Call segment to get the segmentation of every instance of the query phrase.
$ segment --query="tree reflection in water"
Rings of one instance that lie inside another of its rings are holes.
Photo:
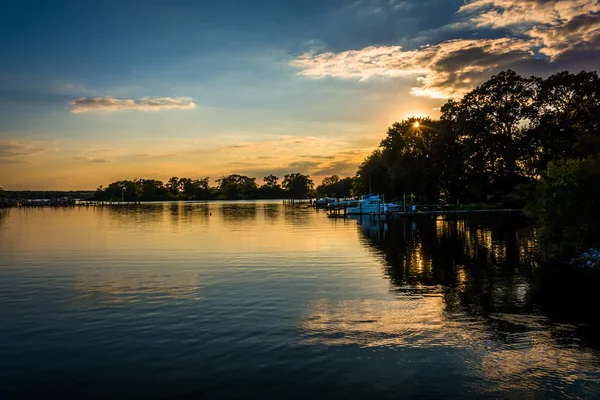
[[[395,299],[357,298],[342,300],[322,299],[311,304],[311,312],[304,322],[303,329],[305,343],[335,346],[357,346],[383,352],[388,348],[402,353],[401,363],[413,361],[412,368],[418,369],[418,362],[428,361],[426,370],[419,370],[426,376],[446,376],[447,370],[436,375],[435,368],[453,360],[452,371],[458,376],[466,377],[462,384],[469,393],[477,393],[482,397],[528,398],[537,393],[576,393],[588,397],[597,394],[596,385],[600,362],[600,352],[590,346],[597,331],[595,313],[573,313],[574,309],[584,309],[585,296],[580,296],[581,286],[557,292],[557,282],[575,286],[575,281],[565,283],[565,273],[549,274],[535,262],[534,229],[519,218],[487,218],[459,219],[427,218],[380,223],[364,217],[358,220],[363,245],[381,261]],[[594,293],[586,287],[583,293]],[[564,301],[551,300],[564,297]]]
[[[576,331],[584,334],[582,340],[593,341],[598,323],[595,313],[588,309],[589,304],[597,304],[599,299],[594,286],[597,282],[582,279],[566,271],[549,266],[540,266],[536,261],[535,229],[521,216],[483,217],[469,218],[427,217],[386,222],[374,221],[367,215],[358,220],[362,241],[381,258],[385,269],[384,273],[391,281],[393,291],[404,292],[408,287],[439,289],[443,292],[444,308],[447,313],[465,313],[482,318],[502,339],[504,330],[522,330],[532,320],[517,317],[526,316],[535,319],[534,328],[539,325],[541,317],[546,325],[552,324],[573,323],[577,325]],[[566,331],[558,330],[558,335]],[[573,333],[569,330],[567,336]]]

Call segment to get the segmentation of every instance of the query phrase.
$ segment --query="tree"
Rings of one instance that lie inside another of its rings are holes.
[[[208,177],[201,179],[180,178],[179,183],[179,187],[181,188],[184,198],[189,199],[204,199],[208,198],[209,194],[209,179]]]
[[[8,196],[4,189],[1,186],[0,188],[0,198],[7,198]]]
[[[263,180],[264,184],[258,189],[257,195],[259,198],[270,199],[280,198],[284,197],[283,190],[281,186],[278,182],[280,178],[272,174],[264,177]]]
[[[341,179],[336,175],[331,175],[333,176],[323,178],[321,185],[318,186],[316,190],[319,195],[331,195],[338,198],[342,197],[346,197],[351,195],[353,186],[353,179],[349,177]]]
[[[291,174],[287,174],[284,176],[284,180],[282,184],[283,188],[287,191],[290,198],[295,199],[299,199],[306,198],[310,196],[314,186],[314,184],[309,175],[305,175],[300,173],[293,173]]]
[[[223,176],[217,180],[218,186],[222,197],[229,199],[246,199],[255,197],[257,192],[257,186],[254,178],[251,178],[243,175],[233,174],[227,176]]]
[[[540,80],[539,91],[534,104],[535,112],[531,117],[531,128],[528,133],[527,142],[531,155],[529,165],[533,175],[537,175],[540,171],[544,170],[550,161],[568,158],[587,157],[600,153],[600,79],[596,72],[581,72],[577,74],[572,74],[565,71],[551,76],[544,80]]]
[[[141,196],[143,192],[142,181],[138,179],[134,179],[133,181],[125,181],[125,197],[124,195],[126,201],[139,201]]]
[[[512,192],[517,185],[531,180],[525,168],[529,153],[523,143],[526,130],[523,127],[535,112],[534,101],[539,85],[539,78],[524,78],[509,69],[494,76],[458,101],[451,101],[442,108],[442,119],[453,133],[464,148],[465,171],[470,193],[473,199],[478,201],[487,200],[489,196],[501,195]]]
[[[357,178],[354,183],[353,189],[354,195],[369,193],[373,192],[374,193],[386,194],[390,193],[391,181],[389,170],[386,164],[384,163],[381,150],[377,149],[372,152],[360,165],[357,172]]]
[[[119,201],[122,199],[129,202],[132,201],[139,201],[142,195],[143,191],[142,184],[142,180],[137,180],[132,181],[128,180],[114,182],[110,184],[104,189],[104,193],[101,200],[106,200]]]
[[[538,221],[538,236],[542,254],[549,259],[559,259],[570,256],[586,247],[600,244],[600,213],[598,209],[600,205],[600,158],[596,157],[583,160],[553,161],[549,163],[547,170],[541,173],[541,178],[535,187],[534,200],[528,204],[526,211]]]
[[[162,181],[150,179],[140,179],[139,182],[142,188],[141,200],[148,201],[159,200],[163,200],[168,198],[169,193],[168,189],[164,185]]]
[[[329,177],[325,177],[322,181],[322,185],[325,186],[330,186],[335,184],[339,182],[340,179],[338,175],[333,175]]]
[[[178,197],[180,190],[180,180],[178,177],[174,176],[169,179],[166,185],[166,187],[171,195],[174,197]]]
[[[268,175],[263,178],[264,183],[263,187],[264,186],[268,188],[279,188],[280,186],[278,182],[279,179],[280,178],[272,174]]]
[[[439,194],[439,184],[441,172],[441,163],[437,153],[438,149],[434,144],[440,136],[440,123],[427,118],[411,118],[393,124],[388,130],[387,135],[379,145],[382,150],[381,159],[388,169],[392,187],[387,191],[398,197],[405,193],[411,193],[425,201],[437,201]]]
[[[101,185],[96,189],[95,193],[94,191],[93,199],[98,200],[104,200],[105,198],[105,192],[102,185]]]

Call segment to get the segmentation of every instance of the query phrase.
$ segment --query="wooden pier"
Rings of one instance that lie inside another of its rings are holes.
[[[312,200],[309,198],[300,199],[286,198],[287,199],[283,199],[283,204],[285,205],[298,206],[303,205],[310,206],[308,205],[313,205]]]
[[[346,218],[347,216],[347,207],[329,207],[328,209],[327,207],[328,216],[331,218]]]

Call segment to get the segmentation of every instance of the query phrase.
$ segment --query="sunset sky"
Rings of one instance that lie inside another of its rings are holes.
[[[172,176],[215,179],[224,174],[238,173],[256,177],[259,184],[267,173],[307,172],[318,182],[325,174],[354,175],[357,165],[379,142],[392,122],[411,116],[439,117],[438,109],[449,98],[459,96],[500,70],[511,68],[524,75],[545,76],[563,70],[596,70],[600,64],[600,5],[598,0],[357,0],[79,1],[3,1],[0,16],[0,185],[6,189],[92,189],[119,179],[150,178],[165,180]]]

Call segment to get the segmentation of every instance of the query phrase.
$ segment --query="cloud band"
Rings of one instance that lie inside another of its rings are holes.
[[[69,102],[71,113],[100,112],[110,112],[131,110],[140,111],[156,111],[168,109],[188,110],[197,107],[192,98],[186,97],[146,97],[139,99],[119,99],[112,97],[98,97],[90,98],[82,97]]]

